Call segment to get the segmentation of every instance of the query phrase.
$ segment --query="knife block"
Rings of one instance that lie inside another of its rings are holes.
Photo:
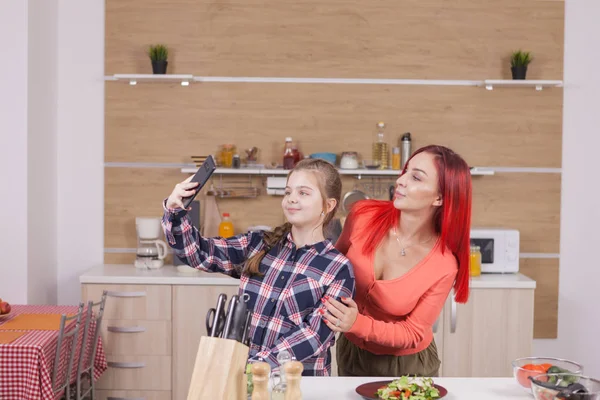
[[[250,348],[234,340],[214,337],[202,336],[200,342],[189,388],[187,400],[247,400],[247,385],[245,371]]]

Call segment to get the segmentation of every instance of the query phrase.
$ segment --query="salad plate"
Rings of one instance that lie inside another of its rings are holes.
[[[432,378],[418,378],[405,376],[395,380],[386,380],[370,382],[361,385],[356,388],[356,392],[366,400],[407,400],[418,399],[435,400],[440,399],[446,396],[448,392],[444,387],[434,384]]]

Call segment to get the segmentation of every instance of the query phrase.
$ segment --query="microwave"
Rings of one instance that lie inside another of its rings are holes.
[[[471,228],[470,233],[470,241],[472,245],[476,245],[480,247],[481,255],[481,273],[517,273],[519,269],[520,235],[518,230],[501,228]]]

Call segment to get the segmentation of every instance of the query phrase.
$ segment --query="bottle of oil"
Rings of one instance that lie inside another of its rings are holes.
[[[384,132],[385,128],[385,123],[380,121],[377,125],[377,131],[375,139],[372,146],[372,156],[373,162],[379,164],[379,169],[388,169],[389,165],[389,154],[388,145],[385,141],[385,136]]]

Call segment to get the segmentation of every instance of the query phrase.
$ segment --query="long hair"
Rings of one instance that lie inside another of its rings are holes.
[[[332,220],[336,213],[341,200],[342,184],[340,176],[336,168],[330,163],[321,159],[304,159],[297,164],[288,174],[287,179],[295,172],[300,171],[310,171],[314,173],[317,178],[317,184],[322,197],[323,212],[325,213],[322,225],[322,230]],[[274,246],[279,245],[291,230],[292,224],[288,222],[277,227],[272,231],[264,232],[264,239],[265,247],[255,255],[248,259],[243,270],[243,274],[254,275],[260,275],[259,268],[261,262],[264,257]],[[336,204],[331,211],[327,212],[327,200],[332,198],[336,200]]]
[[[438,187],[442,197],[442,205],[435,210],[433,220],[435,232],[439,235],[442,245],[442,252],[447,247],[456,258],[458,265],[458,271],[454,286],[456,302],[466,303],[469,296],[469,266],[472,187],[470,169],[464,159],[453,151],[443,146],[431,145],[417,149],[408,161],[418,154],[426,152],[435,156],[435,163],[439,178]],[[394,207],[393,201],[365,200],[357,203],[352,207],[351,213],[357,216],[367,216],[369,222],[365,225],[368,231],[363,252],[370,255],[374,253],[391,228],[398,223],[400,216],[400,211]],[[407,162],[402,173],[406,173]]]

